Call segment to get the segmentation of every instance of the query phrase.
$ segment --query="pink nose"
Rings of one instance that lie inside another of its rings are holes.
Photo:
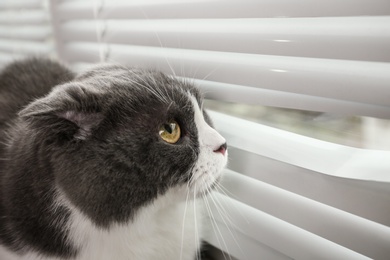
[[[218,149],[214,150],[214,152],[218,153],[222,153],[220,154],[225,155],[227,148],[227,144],[225,143],[221,145]]]

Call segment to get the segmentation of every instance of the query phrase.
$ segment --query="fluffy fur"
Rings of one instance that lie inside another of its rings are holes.
[[[0,73],[0,190],[0,259],[194,259],[199,249],[201,234],[201,197],[206,196],[219,179],[227,157],[225,139],[214,130],[207,114],[202,108],[202,98],[196,87],[158,72],[133,69],[115,65],[103,65],[77,76],[65,67],[55,62],[39,59],[32,59],[11,64]],[[168,144],[158,134],[160,127],[171,120],[177,121],[181,128],[181,137],[176,144]]]

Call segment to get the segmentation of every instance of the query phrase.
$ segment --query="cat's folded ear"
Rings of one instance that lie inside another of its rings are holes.
[[[19,112],[19,117],[24,119],[41,131],[45,131],[49,134],[56,134],[70,138],[85,140],[91,135],[93,130],[100,124],[103,119],[102,107],[100,101],[102,98],[102,94],[93,89],[77,83],[69,83],[67,84],[58,86],[54,88],[50,94],[29,104],[26,108]]]

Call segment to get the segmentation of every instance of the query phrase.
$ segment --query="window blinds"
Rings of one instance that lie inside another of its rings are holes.
[[[93,63],[107,61],[156,69],[185,78],[190,78],[205,91],[207,98],[232,102],[384,118],[390,119],[390,2],[386,0],[272,0],[183,0],[83,1],[79,0],[61,1],[52,0],[51,15],[59,57],[79,70]],[[390,152],[353,148],[313,139],[216,112],[210,112],[217,128],[228,139],[230,161],[223,183],[224,189],[210,198],[208,206],[212,212],[207,241],[224,252],[224,257],[243,259],[388,259],[390,252]]]
[[[49,55],[52,53],[53,49],[50,43],[51,28],[48,22],[49,15],[42,1],[38,0],[2,0],[0,3],[0,67],[5,64],[15,59],[30,55]]]

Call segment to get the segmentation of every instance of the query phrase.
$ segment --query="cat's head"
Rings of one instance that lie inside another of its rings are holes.
[[[189,193],[193,197],[207,193],[216,184],[227,161],[226,140],[213,129],[210,119],[202,106],[202,97],[197,88],[188,83],[181,81],[158,72],[130,69],[115,65],[104,65],[91,70],[77,77],[71,82],[55,87],[49,95],[32,103],[20,112],[20,117],[26,121],[32,136],[49,154],[50,168],[54,174],[57,187],[64,193],[71,203],[100,225],[107,225],[114,221],[127,221],[135,214],[137,210],[173,189],[177,192],[177,197],[184,200]]]

